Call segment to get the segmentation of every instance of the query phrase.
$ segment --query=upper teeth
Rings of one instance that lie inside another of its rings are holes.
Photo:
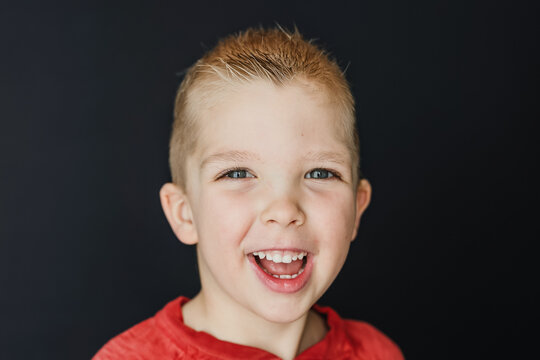
[[[292,261],[301,260],[306,256],[307,256],[307,252],[280,251],[258,251],[253,253],[254,256],[257,256],[261,259],[265,259],[273,261],[275,263],[291,263]]]

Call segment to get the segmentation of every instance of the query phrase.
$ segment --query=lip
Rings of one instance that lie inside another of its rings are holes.
[[[251,266],[258,278],[266,287],[272,291],[280,293],[294,293],[299,291],[306,285],[310,278],[313,267],[313,258],[312,253],[308,253],[306,260],[306,264],[303,272],[293,279],[282,279],[273,277],[262,270],[256,262],[255,258],[252,253],[248,255],[248,259]]]

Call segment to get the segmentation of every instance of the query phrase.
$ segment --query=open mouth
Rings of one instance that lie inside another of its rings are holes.
[[[307,263],[308,253],[303,251],[280,251],[273,250],[269,251],[257,251],[252,253],[256,263],[265,273],[279,279],[294,279],[304,272]]]

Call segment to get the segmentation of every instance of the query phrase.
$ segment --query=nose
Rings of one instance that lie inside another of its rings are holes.
[[[268,204],[268,205],[261,214],[261,221],[265,224],[269,224],[274,223],[282,226],[283,227],[287,227],[292,224],[292,225],[301,226],[305,221],[305,215],[297,202],[289,198],[282,198],[280,199],[276,199]]]

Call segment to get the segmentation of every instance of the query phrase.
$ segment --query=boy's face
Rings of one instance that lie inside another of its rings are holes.
[[[214,304],[235,304],[267,320],[277,322],[290,322],[304,315],[328,288],[339,272],[345,260],[361,214],[368,204],[371,190],[367,181],[363,180],[358,189],[353,183],[349,150],[338,134],[337,109],[327,101],[324,92],[316,92],[298,83],[279,88],[261,81],[245,85],[224,95],[216,105],[204,112],[200,123],[201,135],[198,141],[198,150],[188,161],[186,211],[192,220],[193,230],[182,241],[199,243],[197,249],[202,286],[206,298],[211,297]],[[276,255],[280,255],[287,263],[276,263]],[[301,253],[308,253],[302,260],[293,260]],[[265,252],[265,260],[252,253]],[[274,258],[271,262],[266,259],[268,253]]]

